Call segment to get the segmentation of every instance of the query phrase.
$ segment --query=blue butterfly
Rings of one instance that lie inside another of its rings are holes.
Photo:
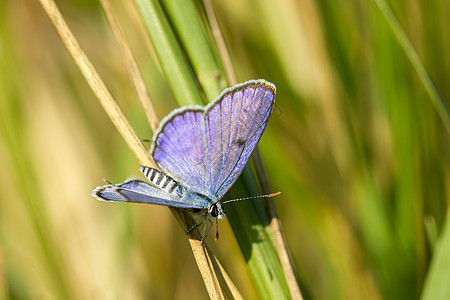
[[[160,170],[144,166],[139,168],[151,184],[141,180],[133,179],[120,184],[101,186],[93,190],[92,195],[101,201],[111,201],[145,203],[188,209],[203,212],[197,223],[189,229],[188,233],[202,222],[205,224],[202,236],[202,241],[213,225],[211,218],[216,218],[216,222],[224,218],[226,213],[220,201],[239,176],[260,139],[266,127],[274,105],[276,90],[274,85],[264,80],[251,80],[226,89],[212,102],[205,107],[199,106],[187,106],[174,110],[162,120],[158,129],[155,133],[150,151]],[[206,232],[206,219],[211,224]]]

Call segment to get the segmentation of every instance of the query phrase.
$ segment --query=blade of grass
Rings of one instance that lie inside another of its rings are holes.
[[[428,243],[430,246],[432,253],[435,250],[438,239],[438,229],[435,218],[434,217],[430,215],[426,215],[425,217],[424,215],[424,226],[427,239]]]
[[[174,26],[174,32],[180,40],[185,52],[194,71],[198,81],[208,99],[214,99],[220,92],[224,83],[223,77],[215,58],[207,37],[198,12],[193,1],[162,0],[161,2],[164,9]]]
[[[188,5],[183,1],[166,1],[165,3],[168,10],[167,14],[171,19],[171,23],[175,24],[174,30],[183,44],[185,50],[198,73],[205,74],[220,74],[220,70],[212,57],[213,49],[209,46],[205,31],[200,22],[201,17],[193,5]],[[251,240],[249,244],[259,243],[260,247],[252,247],[249,249],[242,249],[243,244],[239,243],[243,252],[253,252],[254,253],[249,260],[249,266],[254,278],[255,284],[260,287],[260,293],[262,297],[268,297],[283,294],[279,292],[287,286],[282,272],[277,273],[278,277],[265,276],[264,268],[271,269],[281,270],[280,263],[278,259],[278,255],[267,232],[257,237],[259,238],[264,235],[265,239]],[[252,219],[250,223],[255,224],[263,224],[267,225],[267,218],[261,202],[253,202],[254,207],[253,210],[261,213],[247,216],[247,218]],[[253,228],[242,222],[237,218],[229,218],[234,230],[252,232]],[[215,80],[211,80],[206,83],[215,85],[205,90],[208,91],[215,91],[215,94],[206,92],[207,96],[212,99],[219,93],[218,86]],[[256,186],[255,180],[248,179],[248,183],[244,184],[246,190],[241,190],[239,194],[251,195],[252,188],[246,185]],[[300,299],[301,295],[294,276],[291,282],[293,285],[293,297]],[[222,55],[229,56],[224,43],[223,44]],[[235,208],[245,214],[245,209],[239,205]],[[248,167],[246,171],[249,178],[253,177]],[[251,234],[242,235],[243,238],[255,237]],[[288,265],[286,268],[291,270],[290,274],[293,274],[292,265]],[[180,106],[187,103],[179,102]],[[221,30],[216,27],[216,32]]]
[[[75,61],[110,118],[130,148],[138,159],[140,164],[150,166],[154,166],[153,160],[145,149],[109,92],[105,85],[80,47],[78,43],[66,24],[55,3],[51,0],[39,0],[72,57]],[[189,236],[189,241],[198,266],[204,280],[208,292],[211,298],[218,299],[223,299],[223,295],[221,291],[215,271],[208,263],[213,255],[210,252],[204,251],[199,239],[199,235],[198,230],[193,230]],[[185,229],[190,228],[194,221],[180,209],[171,209],[177,219]]]
[[[266,199],[267,211],[270,218],[270,225],[274,239],[275,244],[283,271],[289,288],[291,297],[294,299],[303,299],[302,295],[299,288],[295,274],[292,258],[288,248],[286,239],[283,231],[281,222],[272,199]],[[214,9],[210,0],[203,0],[206,14],[216,43],[218,48],[221,59],[224,65],[226,75],[229,82],[234,85],[238,82],[232,64],[228,49],[218,22]],[[257,146],[252,156],[256,172],[263,194],[269,194],[273,192],[270,187],[269,180],[265,171],[261,156]]]
[[[230,85],[234,85],[238,83],[237,80],[236,74],[234,70],[230,55],[229,54],[228,49],[221,30],[215,13],[214,9],[210,0],[203,0],[203,3],[209,24],[221,58],[224,68],[226,76]]]
[[[250,224],[259,224],[261,231],[256,240],[254,238],[252,226],[247,226],[249,223],[243,222],[241,218],[229,218],[234,232],[238,237],[237,231],[247,231],[247,234],[241,235],[238,241],[243,252],[253,253],[247,261],[255,283],[259,288],[261,296],[269,298],[278,295],[289,295],[287,284],[282,272],[275,272],[276,276],[271,276],[266,273],[266,270],[282,270],[280,263],[278,254],[273,245],[273,242],[265,228],[267,225],[267,217],[261,201],[247,203],[256,214],[248,214],[246,217],[250,222]],[[193,64],[195,69],[202,74],[220,74],[220,70],[212,57],[213,50],[207,43],[207,39],[204,28],[201,27],[200,21],[192,21],[201,19],[199,14],[193,5],[186,5],[184,1],[169,1],[170,3],[165,2],[169,8],[167,14],[171,19],[171,23],[175,25],[174,31],[183,43],[184,48]],[[239,195],[253,195],[251,186],[256,186],[256,182],[248,167],[245,171],[249,179],[242,185],[245,188],[240,190]],[[217,82],[211,79],[207,84],[213,84],[205,91],[215,91],[215,94],[207,93],[211,100],[219,93]],[[242,214],[249,210],[239,205],[235,207]],[[297,299],[302,298],[297,286],[297,291],[293,293]],[[189,104],[177,99],[180,105]],[[296,285],[295,277],[291,283]],[[243,243],[242,239],[249,239]],[[243,245],[249,246],[246,250]],[[209,56],[209,60],[204,58]],[[254,246],[256,242],[259,246]],[[261,235],[265,237],[260,239]],[[289,268],[292,270],[292,264]]]
[[[113,14],[111,6],[108,0],[100,0],[112,30],[121,48],[125,58],[130,76],[132,80],[138,96],[140,100],[146,114],[148,120],[153,132],[155,132],[158,127],[159,121],[155,111],[151,100],[143,79],[138,67],[126,38],[121,27]]]
[[[193,104],[202,104],[202,99],[182,52],[178,45],[177,41],[161,8],[157,1],[148,1],[136,0],[136,4],[141,15],[163,71],[169,83],[177,101],[182,102],[186,105]],[[198,230],[193,230],[190,235],[196,235],[189,239],[198,266],[203,278],[207,291],[212,299],[223,298],[216,272],[221,272],[211,268],[209,263],[212,253],[204,252],[202,247],[199,241]],[[186,215],[183,215],[183,221],[187,224],[193,225]],[[186,226],[186,230],[192,226]]]
[[[413,46],[412,45],[391,8],[385,0],[374,0],[384,16],[397,40],[408,58],[421,81],[435,108],[448,132],[450,134],[450,118],[449,113],[445,105],[426,70]]]
[[[148,153],[126,119],[122,112],[105,85],[84,53],[81,49],[78,43],[65,22],[56,5],[53,0],[39,0],[66,47],[93,91],[106,111],[109,117],[123,137],[125,141],[138,159],[140,164],[150,166],[155,166],[155,165]]]
[[[196,83],[187,65],[183,54],[179,46],[167,20],[158,2],[154,0],[135,0],[138,9],[141,15],[164,74],[173,92],[176,99],[184,99],[185,103],[194,104],[202,103],[202,98],[198,91]]]
[[[261,201],[254,200],[228,204],[226,208],[228,211],[227,217],[229,221],[250,271],[253,281],[259,292],[259,296],[263,299],[290,299],[289,289],[281,267],[278,255],[270,235],[269,221]],[[233,186],[228,193],[229,198],[238,198],[243,195],[258,195],[259,191],[255,180],[249,167],[247,166],[237,182]]]
[[[274,202],[274,198],[265,199],[268,214],[270,218],[270,226],[273,235],[275,246],[276,247],[284,275],[286,279],[292,299],[303,299],[296,277],[291,254],[288,247],[286,238],[283,230],[281,221],[279,218]],[[265,170],[263,162],[258,147],[252,155],[254,162],[256,173],[258,174],[258,178],[263,194],[269,194],[274,192],[270,186],[269,179]]]
[[[222,286],[223,291],[225,294],[226,298],[231,299],[243,299],[243,298],[236,286],[234,284],[229,277],[225,271],[223,267],[217,259],[217,258],[213,257],[212,261],[211,261],[218,277],[220,285]],[[211,251],[208,246],[206,246],[209,252],[210,251]]]
[[[447,213],[446,223],[441,236],[436,246],[430,268],[426,278],[421,299],[426,300],[439,300],[450,299],[450,287],[448,284],[448,280],[450,276],[450,217],[449,219],[450,214]]]

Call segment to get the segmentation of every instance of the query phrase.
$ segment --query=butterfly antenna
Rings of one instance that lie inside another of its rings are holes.
[[[265,195],[262,195],[247,197],[242,198],[232,199],[225,201],[222,202],[222,204],[228,203],[231,202],[235,202],[240,201],[253,199],[258,198],[269,198],[274,197],[281,194],[281,192],[278,192],[269,194]]]
[[[109,180],[105,179],[102,180],[110,185],[112,185],[112,184]]]

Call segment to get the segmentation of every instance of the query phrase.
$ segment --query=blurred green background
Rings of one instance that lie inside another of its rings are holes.
[[[263,77],[277,86],[277,108],[260,143],[260,148],[274,191],[283,191],[275,201],[289,243],[303,296],[308,299],[433,299],[450,297],[442,283],[450,283],[450,229],[445,228],[450,189],[450,147],[449,133],[404,51],[393,34],[392,27],[374,1],[251,0],[245,1],[213,1],[240,82]],[[184,233],[166,207],[100,203],[90,196],[91,190],[105,178],[114,183],[138,174],[138,163],[108,118],[73,62],[37,1],[6,1],[0,2],[0,214],[0,299],[46,298],[73,299],[200,299],[207,295]],[[123,57],[97,1],[57,1],[68,24],[137,132],[140,138],[151,138],[152,134],[130,82]],[[389,2],[446,106],[450,106],[450,6],[447,0]],[[133,49],[160,118],[177,106],[160,70],[150,43],[143,32],[143,26],[131,2],[114,1],[113,6]],[[218,244],[210,243],[239,289],[247,300],[258,297],[228,223],[220,223],[222,237]]]

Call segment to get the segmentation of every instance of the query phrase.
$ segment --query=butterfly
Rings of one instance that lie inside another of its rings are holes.
[[[199,220],[189,229],[187,233],[204,222],[202,242],[213,225],[211,218],[218,220],[224,219],[226,213],[220,201],[239,176],[260,139],[266,127],[274,105],[276,88],[272,83],[260,79],[245,82],[226,89],[212,102],[206,106],[187,106],[176,109],[163,119],[154,135],[150,151],[159,169],[143,166],[139,168],[149,182],[136,179],[131,179],[119,184],[111,184],[93,189],[92,196],[103,201],[111,201],[145,203],[187,209],[197,213],[201,212]],[[207,220],[210,225],[206,232]],[[216,241],[219,236],[216,228]]]

